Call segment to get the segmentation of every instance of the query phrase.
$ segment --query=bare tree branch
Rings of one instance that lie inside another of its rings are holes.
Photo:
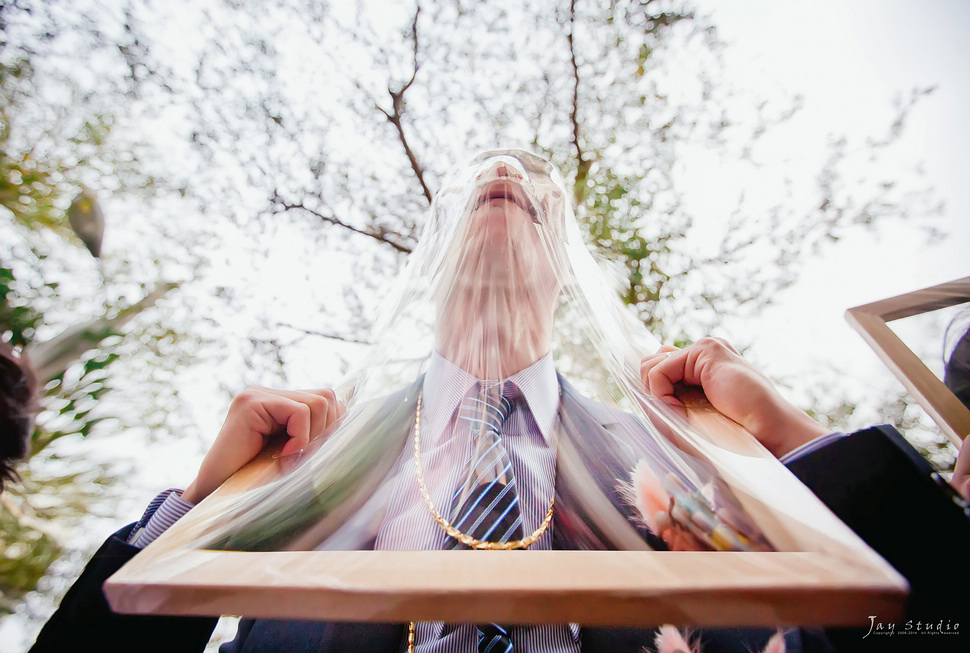
[[[404,95],[414,82],[419,68],[418,54],[419,46],[417,26],[420,12],[420,4],[415,12],[411,30],[413,49],[413,68],[411,77],[401,88],[395,91],[389,87],[388,92],[391,97],[393,113],[389,113],[378,105],[377,108],[395,128],[411,167],[421,186],[423,194],[430,206],[434,197],[424,178],[424,169],[420,164],[406,136],[402,121],[405,110]]]
[[[372,229],[361,229],[345,222],[336,217],[322,213],[317,210],[308,207],[301,202],[297,203],[289,203],[282,199],[275,191],[271,203],[284,211],[295,210],[302,210],[319,219],[333,225],[372,239],[389,246],[402,253],[407,254],[413,250],[412,246],[398,242],[390,236],[394,233],[379,227]]]
[[[577,169],[575,189],[577,204],[581,204],[583,191],[591,164],[586,158],[580,143],[580,127],[578,113],[578,100],[580,80],[574,44],[575,14],[575,0],[570,2],[569,29],[566,35],[569,49],[570,60],[573,76],[572,99],[570,113],[570,120],[572,128],[572,144],[576,152],[577,164]]]
[[[322,337],[357,344],[370,345],[368,344],[373,344],[367,341],[353,338],[333,333],[328,333],[311,330],[286,323],[281,322],[277,325],[298,331],[307,335]]]
[[[160,299],[180,285],[178,282],[162,282],[140,300],[132,305],[122,308],[113,314],[108,309],[100,316],[92,320],[69,328],[47,341],[32,343],[27,349],[33,361],[38,378],[45,383],[65,372],[68,367],[77,361],[88,351],[98,346],[100,342],[110,335],[116,333],[133,318],[156,303]]]

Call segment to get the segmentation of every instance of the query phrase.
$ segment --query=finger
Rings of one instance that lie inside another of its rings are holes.
[[[241,392],[233,399],[223,427],[223,432],[237,433],[241,429],[255,437],[270,435],[278,429],[280,425],[266,408],[267,402],[275,400],[275,393],[265,388],[255,386],[247,388]]]
[[[326,422],[324,428],[327,429],[331,427],[339,418],[342,414],[341,405],[336,396],[336,393],[332,390],[329,389],[325,391],[327,394],[327,413]]]
[[[686,362],[688,357],[686,349],[670,352],[666,352],[643,362],[641,366],[641,373],[646,388],[649,393],[667,403],[678,405],[682,403],[674,397],[674,384],[684,379]]]
[[[672,394],[673,383],[665,383],[663,376],[657,377],[653,371],[672,354],[668,353],[659,353],[649,357],[645,358],[641,361],[641,379],[646,390],[650,394],[661,399],[666,394]]]
[[[274,394],[306,405],[309,410],[310,419],[308,433],[311,440],[322,434],[339,416],[338,403],[333,389],[312,389],[310,390],[299,390],[293,391],[283,390],[269,391]]]
[[[646,356],[641,361],[641,365],[640,367],[641,375],[644,385],[647,385],[649,381],[648,376],[649,372],[657,365],[665,360],[669,356],[670,352],[659,352]]]
[[[711,339],[716,341],[735,354],[741,357],[741,353],[728,341],[722,338],[718,337],[712,337]]]
[[[311,410],[311,417],[310,438],[314,439],[321,435],[336,420],[338,403],[334,391],[330,389],[317,389],[294,392],[293,398],[307,404]]]
[[[263,405],[264,408],[276,424],[285,427],[285,431],[289,438],[280,453],[281,457],[300,451],[306,447],[310,440],[311,426],[311,409],[306,403],[284,396],[273,394],[268,397]]]
[[[328,389],[321,392],[325,392],[328,400],[328,413],[324,430],[330,429],[334,424],[344,416],[346,409],[343,403],[336,397],[336,393],[332,390]]]
[[[327,413],[324,430],[325,430],[331,426],[338,418],[338,409],[339,403],[335,398],[327,401]]]
[[[645,356],[641,361],[641,375],[646,385],[646,374],[652,367],[666,359],[671,352],[681,351],[678,347],[671,345],[662,345],[654,354]]]
[[[317,389],[305,391],[319,396],[325,399],[327,403],[327,412],[324,425],[324,429],[328,428],[331,424],[342,416],[345,411],[343,404],[337,398],[335,391],[329,388],[324,389]]]

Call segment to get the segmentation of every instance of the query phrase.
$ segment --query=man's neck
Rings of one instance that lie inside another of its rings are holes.
[[[504,380],[531,366],[549,352],[549,330],[545,328],[517,328],[508,324],[494,325],[480,322],[465,325],[459,329],[439,329],[436,338],[436,351],[446,359],[480,380]]]
[[[547,354],[550,349],[553,314],[552,306],[527,293],[513,294],[515,301],[495,289],[486,287],[476,294],[468,290],[450,295],[438,308],[435,330],[436,350],[444,357],[477,378],[483,380],[503,380],[530,366]]]

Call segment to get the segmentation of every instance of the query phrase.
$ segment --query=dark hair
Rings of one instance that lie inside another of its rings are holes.
[[[14,464],[26,455],[33,429],[34,417],[37,410],[37,392],[36,377],[29,362],[8,343],[0,342],[0,492],[5,482],[18,480],[19,476],[14,468]]]
[[[945,365],[944,374],[944,383],[963,404],[970,408],[970,328],[967,328],[953,347]]]

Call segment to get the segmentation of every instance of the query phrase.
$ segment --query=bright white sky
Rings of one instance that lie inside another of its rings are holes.
[[[782,376],[799,372],[799,366],[846,359],[863,364],[856,370],[860,379],[873,370],[888,374],[858,335],[846,323],[842,313],[850,307],[970,275],[970,4],[962,0],[820,0],[813,2],[758,0],[703,0],[699,6],[711,12],[723,38],[730,42],[729,69],[746,73],[739,83],[803,94],[806,106],[797,119],[802,132],[798,154],[806,156],[831,133],[867,133],[891,120],[890,104],[897,95],[907,96],[913,87],[935,86],[937,90],[919,102],[904,133],[900,170],[911,169],[922,162],[928,184],[936,188],[946,205],[940,226],[950,234],[945,241],[930,247],[909,228],[897,228],[879,235],[863,234],[842,241],[821,260],[809,263],[801,280],[757,326],[761,339],[751,347],[761,361],[771,361],[769,372]],[[803,348],[808,358],[792,353]]]
[[[847,308],[908,291],[970,275],[970,3],[963,0],[816,0],[810,3],[791,0],[697,0],[702,11],[711,13],[729,47],[729,69],[744,72],[737,84],[761,87],[766,94],[779,89],[805,96],[805,108],[797,119],[801,138],[797,142],[779,143],[777,147],[795,149],[794,156],[805,156],[830,133],[871,133],[874,124],[888,124],[892,98],[915,87],[937,86],[934,93],[920,102],[905,133],[902,168],[924,163],[927,178],[947,204],[941,224],[951,236],[930,248],[911,229],[900,228],[877,238],[867,233],[843,240],[822,259],[808,263],[801,281],[755,324],[733,325],[725,335],[751,340],[750,331],[754,332],[752,354],[767,365],[770,376],[785,377],[827,361],[839,364],[865,383],[873,372],[888,384],[895,382],[842,316]],[[10,618],[0,621],[0,653],[20,650],[20,625]],[[189,478],[161,477],[172,468],[158,464],[138,482],[157,487],[188,482]]]

